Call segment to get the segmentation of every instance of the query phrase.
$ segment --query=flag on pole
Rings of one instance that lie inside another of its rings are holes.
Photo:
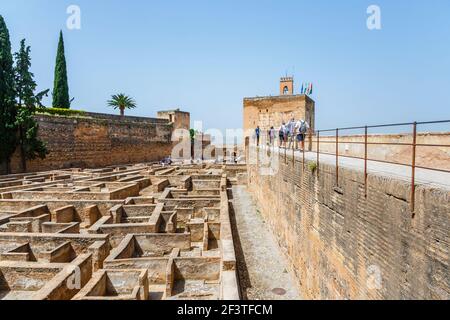
[[[308,95],[312,95],[313,93],[313,83],[309,82],[305,82],[304,84],[303,82],[301,88],[300,93],[303,94]]]

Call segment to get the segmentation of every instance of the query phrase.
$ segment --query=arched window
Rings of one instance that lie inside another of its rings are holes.
[[[288,86],[285,86],[283,90],[283,94],[286,95],[289,93],[289,89]]]

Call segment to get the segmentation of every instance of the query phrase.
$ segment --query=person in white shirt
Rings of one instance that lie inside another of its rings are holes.
[[[301,119],[296,122],[295,126],[297,145],[297,149],[299,141],[301,144],[301,148],[300,150],[304,151],[304,146],[306,135],[308,131],[310,128],[309,123],[304,120]]]
[[[275,130],[273,126],[272,125],[268,132],[269,144],[269,146],[273,146],[275,137]]]
[[[295,124],[295,120],[293,117],[289,122],[287,126],[287,137],[289,140],[289,150],[291,147],[291,143],[294,143],[294,136]]]

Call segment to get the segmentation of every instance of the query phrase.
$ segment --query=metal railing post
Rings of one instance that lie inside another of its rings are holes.
[[[416,161],[416,156],[417,136],[417,122],[413,122],[413,132],[412,153],[412,178],[411,185],[411,200],[410,198],[411,204],[411,210],[413,214],[415,210],[415,181]]]
[[[292,143],[292,156],[293,168],[295,168],[295,139],[292,135],[291,139]]]
[[[336,129],[336,186],[339,186],[339,129]]]
[[[304,171],[305,165],[305,147],[303,147],[302,154],[302,171]]]
[[[284,153],[284,161],[286,165],[287,163],[287,143],[286,145],[287,141],[288,140],[284,139],[285,140]]]
[[[365,132],[364,145],[365,149],[364,156],[364,190],[365,198],[367,198],[367,189],[368,173],[368,169],[367,171],[368,166],[367,161],[368,163],[368,128],[369,127],[365,126]]]
[[[317,151],[316,149],[317,153],[317,169],[316,167],[317,176],[319,176],[319,163],[320,147],[320,130],[318,130],[317,133]]]

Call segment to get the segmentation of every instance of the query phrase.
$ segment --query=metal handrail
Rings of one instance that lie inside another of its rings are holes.
[[[429,147],[450,148],[450,145],[442,144],[417,143],[417,126],[424,125],[450,123],[450,120],[439,120],[435,121],[411,122],[400,123],[384,124],[361,126],[347,127],[313,131],[308,132],[310,149],[316,143],[317,163],[317,168],[316,172],[319,176],[319,168],[320,154],[332,155],[336,155],[336,186],[339,186],[339,157],[359,159],[364,161],[364,183],[365,197],[367,197],[367,182],[368,172],[367,165],[369,161],[399,165],[411,167],[411,195],[410,199],[411,205],[411,210],[414,214],[415,208],[415,192],[416,180],[415,176],[417,168],[441,172],[450,173],[446,168],[419,166],[416,164],[417,150],[418,147]],[[372,159],[368,158],[368,147],[372,145],[381,145],[402,146],[411,147],[411,163],[406,163],[396,162],[384,160]],[[411,135],[412,139],[412,143],[402,142],[369,142],[368,129],[378,128],[399,127],[401,126],[412,126],[412,130]],[[343,144],[355,144],[364,145],[364,157],[345,155],[339,155],[339,146]],[[365,141],[343,141],[339,139],[341,131],[358,130],[364,129],[363,137]],[[335,144],[336,148],[335,153],[323,152],[320,151],[320,145],[324,143]],[[325,136],[325,139],[334,137],[335,139],[331,141],[321,140],[321,134],[334,131],[334,135]],[[305,150],[303,150],[303,163],[302,167],[304,168],[305,154]],[[287,141],[285,138],[285,162],[286,158]],[[275,130],[274,141],[278,136],[278,130]],[[294,153],[294,143],[292,143],[292,148]],[[316,138],[317,139],[313,139],[313,133]]]
[[[411,126],[415,124],[420,125],[431,124],[435,124],[450,123],[450,120],[440,120],[436,121],[415,122],[396,123],[390,124],[369,125],[365,126],[346,127],[338,128],[338,129],[342,131],[345,130],[351,130],[364,129],[367,127],[368,129],[375,128],[395,127],[398,126]],[[333,132],[337,129],[335,127],[334,129],[318,130],[321,132]]]

